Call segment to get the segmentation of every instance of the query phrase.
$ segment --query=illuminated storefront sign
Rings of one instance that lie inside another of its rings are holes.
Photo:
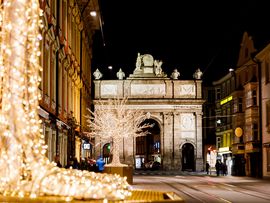
[[[221,152],[226,152],[230,151],[229,147],[221,147],[223,148],[219,148],[218,151]]]
[[[220,101],[220,105],[222,105],[232,100],[233,97],[231,96],[228,97]]]

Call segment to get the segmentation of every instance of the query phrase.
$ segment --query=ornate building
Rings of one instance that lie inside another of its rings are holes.
[[[97,100],[106,100],[112,98],[128,98],[127,106],[131,109],[139,109],[144,111],[148,116],[148,122],[155,124],[149,135],[132,139],[124,139],[122,142],[121,156],[120,158],[122,163],[133,165],[135,169],[145,167],[147,163],[154,161],[160,162],[163,169],[168,170],[182,170],[199,171],[203,170],[202,143],[202,105],[204,101],[202,98],[202,82],[201,78],[202,72],[198,69],[194,74],[194,80],[178,80],[180,74],[176,69],[169,79],[162,69],[162,61],[156,60],[151,55],[147,54],[142,55],[138,54],[135,71],[126,79],[119,76],[120,72],[118,72],[118,80],[101,80],[102,75],[98,70],[94,73],[96,80],[94,80],[95,90],[94,107],[97,107]],[[108,156],[107,148],[110,143],[102,143],[101,147],[97,147],[95,151],[97,155]]]
[[[260,51],[256,56],[256,58],[259,63],[259,69],[261,77],[260,81],[261,93],[259,97],[261,104],[261,114],[260,118],[261,118],[262,140],[262,154],[263,158],[262,167],[262,174],[263,178],[265,178],[269,179],[270,177],[270,44],[268,44],[265,48]]]
[[[86,126],[85,118],[81,116],[86,114],[86,108],[90,107],[91,95],[91,71],[92,43],[93,35],[96,29],[99,29],[99,8],[97,0],[85,2],[86,1],[63,0],[59,1],[51,0],[39,2],[44,13],[42,19],[44,26],[42,30],[42,36],[40,64],[43,70],[41,73],[42,81],[40,87],[42,98],[40,101],[40,108],[39,112],[42,122],[43,130],[48,148],[48,156],[51,161],[57,153],[60,155],[60,161],[62,165],[67,165],[67,159],[75,156],[79,160],[81,153],[81,142],[83,138],[80,132],[85,130]],[[96,11],[98,15],[94,17],[90,16],[90,11]]]
[[[260,127],[260,101],[259,97],[260,93],[259,80],[260,76],[258,71],[259,65],[257,61],[253,58],[253,55],[256,51],[252,38],[245,32],[243,35],[242,42],[240,48],[238,61],[236,70],[230,68],[230,73],[219,80],[214,82],[216,93],[216,107],[217,125],[216,130],[218,154],[219,154],[222,161],[227,163],[229,173],[231,171],[232,175],[244,175],[256,177],[261,177],[262,156],[261,151],[261,140],[262,140]]]

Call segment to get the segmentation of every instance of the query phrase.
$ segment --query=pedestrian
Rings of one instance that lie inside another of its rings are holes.
[[[215,165],[216,171],[217,176],[219,176],[221,168],[221,161],[219,160],[218,159]]]
[[[206,165],[206,171],[208,175],[209,173],[210,165],[207,160]]]
[[[97,168],[97,172],[103,172],[105,164],[104,160],[103,159],[101,155],[96,162]]]
[[[226,176],[227,174],[227,166],[225,161],[222,165],[222,170],[223,176]]]

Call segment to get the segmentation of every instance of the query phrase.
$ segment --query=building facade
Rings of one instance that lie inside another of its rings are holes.
[[[231,94],[234,88],[234,85],[232,81],[232,77],[230,73],[218,80],[219,81],[214,81],[213,84],[215,88],[215,96],[216,100],[215,104],[216,108],[215,110],[216,120],[216,141],[217,159],[221,160],[221,162],[226,163],[228,170],[228,174],[231,174],[232,164],[232,155],[231,148],[232,140],[234,135],[232,125],[232,112],[233,102]]]
[[[236,69],[230,69],[230,72],[225,76],[219,80],[213,83],[216,89],[216,106],[217,126],[216,130],[218,154],[219,154],[222,161],[227,163],[228,170],[233,175],[244,175],[256,177],[260,177],[262,162],[261,143],[262,139],[260,129],[260,100],[259,71],[259,63],[254,59],[253,55],[256,51],[252,38],[245,32],[243,35],[242,42],[240,47],[239,56]]]
[[[99,29],[99,19],[90,19],[89,10],[96,10],[99,18],[99,10],[98,1],[94,0],[87,4],[82,1],[66,0],[61,1],[49,0],[47,1],[40,1],[40,6],[43,11],[43,15],[42,19],[44,27],[41,31],[42,37],[40,63],[42,68],[40,89],[41,95],[39,114],[42,121],[43,131],[46,143],[48,146],[47,156],[52,161],[55,155],[59,155],[61,163],[64,167],[67,163],[68,159],[75,157],[79,160],[81,156],[81,143],[84,138],[81,133],[87,128],[85,119],[82,115],[86,114],[86,108],[90,107],[91,95],[91,73],[92,43],[93,35],[96,29]]]
[[[260,99],[259,97],[261,104],[261,117],[262,141],[262,153],[263,157],[262,168],[262,174],[263,178],[265,178],[269,179],[270,177],[270,44],[269,44],[257,54],[256,57],[259,63],[259,70],[261,74],[260,80],[261,90]]]
[[[145,136],[132,139],[123,139],[120,159],[122,163],[131,165],[138,169],[146,166],[146,163],[157,160],[161,163],[161,167],[166,170],[182,170],[199,171],[203,170],[202,139],[202,105],[204,101],[202,98],[202,86],[201,73],[199,70],[194,74],[195,80],[178,80],[179,73],[176,69],[172,74],[170,79],[161,69],[162,62],[153,59],[152,55],[146,54],[142,55],[138,54],[135,71],[125,80],[118,75],[119,80],[101,80],[99,70],[94,73],[96,80],[94,80],[95,88],[94,108],[97,107],[97,100],[105,100],[113,98],[128,98],[127,106],[131,109],[139,109],[144,111],[149,117],[148,121],[156,124],[150,135]],[[95,149],[96,155],[102,155],[106,158],[106,152],[110,143],[103,143]]]

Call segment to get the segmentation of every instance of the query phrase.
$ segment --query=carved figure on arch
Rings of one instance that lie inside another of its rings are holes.
[[[199,69],[201,68],[198,68],[193,75],[194,79],[196,79],[200,80],[201,79],[203,74],[201,70]]]
[[[180,71],[179,73],[177,69],[174,69],[174,70],[171,75],[171,78],[174,79],[178,79],[179,75],[180,77]]]
[[[103,75],[99,70],[98,67],[95,72],[94,71],[93,75],[95,78],[95,80],[97,80],[101,79]]]
[[[116,77],[120,80],[123,80],[124,76],[125,78],[125,73],[123,72],[121,68],[120,68],[116,75],[118,76]]]
[[[161,67],[163,63],[163,61],[159,60],[154,60],[155,72],[155,73],[157,76],[161,76],[162,74],[162,68]]]
[[[136,67],[135,71],[141,71],[142,59],[142,55],[141,57],[140,53],[138,53],[136,63]]]

